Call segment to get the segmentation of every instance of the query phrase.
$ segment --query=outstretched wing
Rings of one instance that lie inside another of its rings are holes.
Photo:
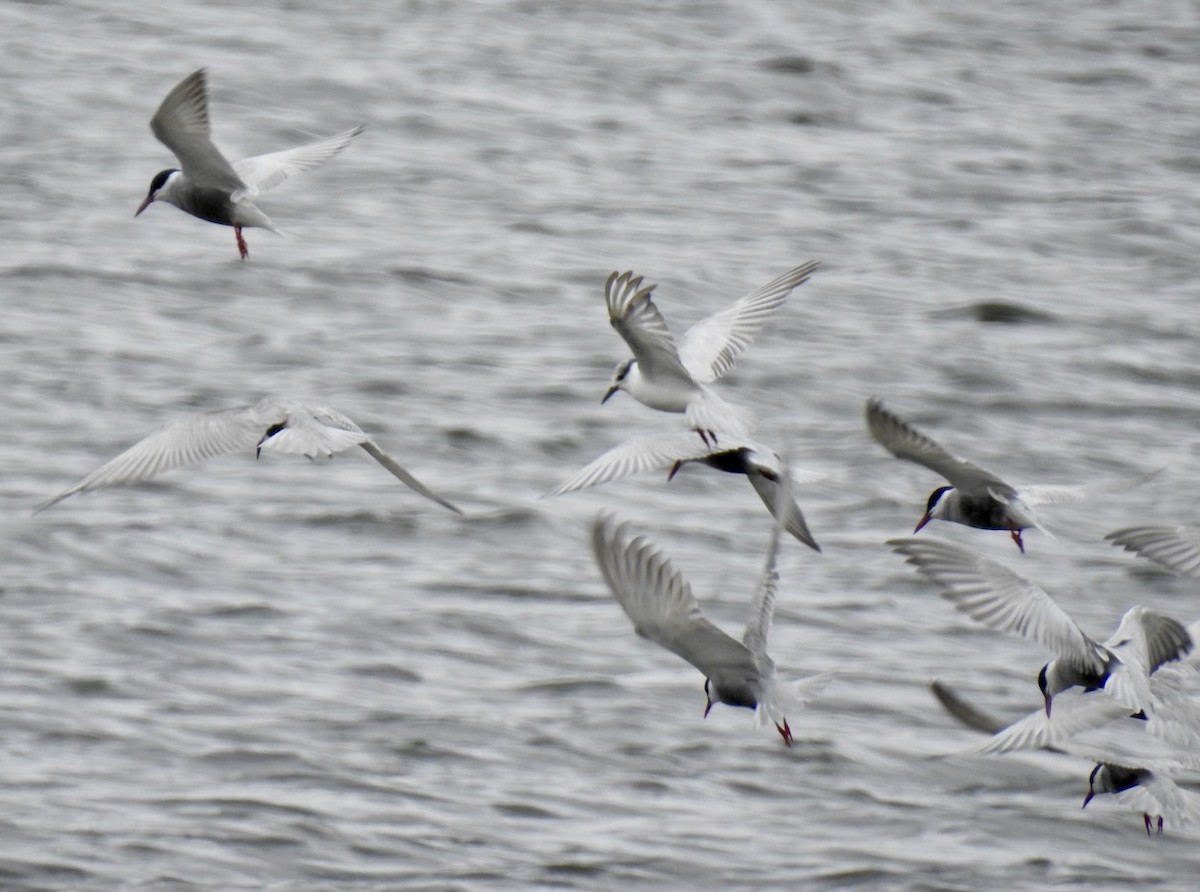
[[[983,556],[950,543],[930,538],[893,539],[887,542],[923,575],[941,588],[941,595],[953,603],[957,609],[990,628],[1027,638],[1040,644],[1052,653],[1071,664],[1087,671],[1100,672],[1107,664],[1108,656],[1103,647],[1091,640],[1043,589],[1013,571]]]
[[[743,634],[743,643],[764,668],[774,665],[767,653],[768,636],[773,620],[774,607],[779,583],[777,560],[782,525],[777,521],[772,526],[763,572],[755,593],[751,601],[749,618]],[[786,487],[779,487],[777,501],[790,497]],[[774,510],[779,511],[781,506],[775,505]]]
[[[738,438],[722,433],[718,448],[707,444],[693,431],[687,430],[636,437],[619,444],[596,458],[572,477],[549,492],[547,496],[559,495],[588,487],[602,484],[652,470],[668,468],[675,464],[699,460],[713,454],[740,448],[748,444]]]
[[[76,493],[107,487],[135,484],[177,467],[241,450],[251,451],[263,435],[265,426],[257,407],[240,407],[176,419],[148,436],[59,494],[37,506],[34,513],[41,511]]]
[[[1125,528],[1108,534],[1105,538],[1122,547],[1182,575],[1200,578],[1200,527],[1183,525],[1174,526],[1147,525]]]
[[[1015,494],[1013,488],[995,475],[974,464],[954,456],[935,441],[891,412],[875,397],[867,402],[866,413],[867,426],[875,440],[896,457],[922,465],[945,477],[952,485],[964,490],[991,490],[999,499],[1011,499]]]
[[[238,161],[232,167],[245,186],[241,191],[234,194],[234,200],[253,197],[276,187],[290,178],[313,168],[329,160],[346,148],[354,138],[362,132],[365,125],[360,125],[352,129],[323,140],[286,150],[255,156]]]
[[[242,188],[243,184],[237,173],[212,142],[208,111],[206,69],[199,69],[184,79],[168,93],[151,119],[150,126],[153,133],[176,156],[185,175],[197,185],[233,191]]]
[[[605,292],[606,303],[611,324],[626,342],[644,373],[650,376],[673,376],[689,383],[691,378],[679,359],[674,341],[664,319],[650,297],[656,285],[642,286],[642,276],[634,277],[632,272],[619,273],[613,272],[606,281]]]
[[[804,283],[819,266],[818,261],[811,261],[789,271],[739,299],[729,307],[699,322],[686,332],[677,348],[680,360],[695,381],[705,383],[719,379],[731,369],[738,355],[751,344],[772,314],[781,306],[793,289]]]
[[[641,536],[630,538],[628,524],[618,524],[612,517],[600,516],[593,525],[592,546],[600,570],[615,598],[632,621],[637,633],[680,656],[709,678],[719,678],[731,672],[755,674],[758,668],[749,649],[723,632],[704,617],[688,584],[659,551]]]

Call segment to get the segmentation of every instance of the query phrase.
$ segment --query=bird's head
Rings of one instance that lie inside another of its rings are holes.
[[[943,498],[955,488],[951,486],[943,486],[934,490],[930,495],[926,506],[926,510],[914,529],[914,534],[922,529],[931,520],[942,516],[945,505]]]
[[[160,172],[154,176],[147,194],[135,213],[135,217],[139,215],[153,202],[166,197],[181,172],[177,169],[167,169]]]
[[[630,358],[621,362],[614,371],[609,387],[601,401],[601,405],[604,403],[623,387],[624,383],[637,363],[635,359]]]
[[[1051,664],[1047,664],[1040,669],[1037,678],[1038,687],[1044,697],[1045,711],[1048,719],[1050,716],[1054,691],[1051,690],[1050,683],[1050,674],[1052,670]]]

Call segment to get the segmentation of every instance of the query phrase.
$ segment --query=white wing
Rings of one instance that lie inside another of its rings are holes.
[[[819,266],[818,261],[811,261],[789,271],[739,299],[729,307],[699,322],[686,332],[679,344],[678,355],[683,365],[695,381],[705,383],[719,379],[731,369],[738,355],[752,343],[767,321],[781,306],[793,289],[804,283]]]
[[[1118,721],[1137,721],[1130,718],[1130,708],[1102,691],[1086,692],[1076,686],[1055,694],[1052,715],[1048,717],[1044,708],[1040,707],[1016,722],[999,730],[985,742],[967,751],[972,753],[995,754],[1044,748],[1061,749],[1076,736]]]
[[[773,664],[767,653],[767,644],[772,621],[779,580],[777,568],[777,558],[780,540],[781,525],[777,520],[772,526],[762,575],[750,605],[750,615],[743,634],[743,642],[750,651],[765,669]],[[786,499],[791,500],[787,486],[780,486],[776,495],[776,505],[772,506],[774,514],[783,508],[779,503]]]
[[[1148,525],[1121,529],[1109,534],[1105,538],[1122,547],[1182,575],[1200,578],[1200,526],[1168,526]]]
[[[708,677],[717,680],[731,674],[750,676],[757,675],[757,663],[749,649],[723,632],[704,617],[687,582],[652,545],[640,536],[629,539],[628,524],[619,525],[610,517],[600,516],[593,525],[592,544],[598,566],[615,598],[632,621],[637,633],[680,656]]]
[[[148,436],[59,494],[36,507],[35,512],[43,510],[73,494],[106,487],[135,484],[177,467],[221,455],[254,448],[272,421],[263,410],[269,404],[265,401],[255,406],[221,410],[174,420]],[[277,421],[282,422],[287,414],[279,409]]]
[[[304,455],[311,458],[321,455],[328,456],[359,445],[396,477],[421,494],[458,513],[459,509],[431,491],[374,444],[358,426],[341,412],[326,408],[311,408],[298,403],[268,397],[252,406],[221,410],[174,420],[125,451],[66,490],[36,507],[35,514],[73,494],[100,488],[138,483],[174,468],[242,450]]]
[[[1082,501],[1104,495],[1122,492],[1141,486],[1162,474],[1165,469],[1161,468],[1150,472],[1126,478],[1107,480],[1078,485],[1041,485],[1017,487],[1023,500],[1032,505],[1053,504]]]
[[[1181,623],[1153,609],[1136,606],[1126,612],[1115,632],[1104,645],[1119,655],[1124,663],[1139,666],[1146,675],[1153,673],[1164,664],[1183,659],[1193,648],[1193,642],[1189,632]]]
[[[678,357],[674,341],[664,319],[651,299],[655,285],[642,286],[642,277],[634,277],[632,272],[619,273],[613,272],[607,279],[605,289],[606,303],[611,324],[626,342],[645,375],[674,377],[690,385],[693,381]]]
[[[245,185],[243,189],[233,195],[234,200],[253,197],[276,187],[288,179],[328,161],[348,146],[353,139],[363,131],[365,125],[360,125],[352,129],[320,141],[290,149],[243,159],[233,164],[233,169]]]
[[[699,460],[711,454],[750,445],[736,437],[722,435],[717,449],[705,444],[696,432],[688,430],[636,437],[619,444],[601,455],[568,480],[549,492],[547,496],[559,495],[649,471],[669,468],[676,463]]]
[[[1099,672],[1107,664],[1107,656],[1103,648],[1087,636],[1071,618],[1038,586],[1005,567],[983,556],[949,543],[930,538],[918,539],[895,539],[887,542],[920,572],[942,589],[942,596],[953,602],[957,609],[991,628],[1035,641],[1057,656],[1082,669]]]
[[[208,111],[206,73],[203,68],[187,77],[172,89],[164,99],[151,120],[150,127],[155,136],[175,154],[185,175],[197,185],[222,189],[232,192],[244,186],[235,170],[211,141]]]
[[[369,440],[360,444],[365,451],[398,479],[420,494],[457,514],[464,514],[459,508],[448,500],[432,491],[401,466],[390,456],[378,448],[375,443]]]

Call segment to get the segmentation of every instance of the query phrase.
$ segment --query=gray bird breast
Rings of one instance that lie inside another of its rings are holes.
[[[757,707],[757,697],[753,686],[744,680],[738,680],[719,685],[713,684],[714,700],[729,705],[753,709]]]
[[[232,212],[233,208],[228,193],[220,189],[206,188],[190,188],[184,193],[183,210],[201,219],[218,224],[232,225]]]
[[[1007,517],[1007,505],[989,494],[968,497],[960,492],[948,494],[947,499],[956,497],[956,513],[960,522],[977,529],[1002,530],[1012,529]]]

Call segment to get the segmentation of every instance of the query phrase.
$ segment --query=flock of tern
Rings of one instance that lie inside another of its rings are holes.
[[[1035,506],[1085,497],[1142,482],[1124,481],[1081,487],[1050,486],[1016,487],[970,461],[957,457],[873,398],[866,403],[866,427],[877,442],[894,456],[924,466],[947,480],[932,492],[913,534],[887,542],[961,612],[992,629],[1033,640],[1052,656],[1036,675],[1045,707],[1006,727],[935,682],[935,692],[952,715],[991,736],[972,753],[1051,748],[1093,760],[1084,807],[1098,794],[1113,794],[1143,813],[1146,831],[1162,833],[1165,821],[1198,821],[1200,809],[1171,776],[1200,766],[1200,703],[1190,689],[1200,671],[1200,621],[1189,626],[1147,607],[1133,606],[1104,642],[1091,637],[1039,586],[998,562],[956,544],[914,535],[934,519],[1008,533],[1023,553],[1025,530],[1046,531]],[[745,476],[775,520],[740,642],[706,619],[688,583],[655,546],[626,523],[604,513],[593,523],[591,545],[600,573],[639,634],[682,657],[705,676],[706,710],[716,702],[752,709],[757,724],[771,723],[789,746],[793,735],[789,719],[834,678],[824,672],[784,681],[766,649],[779,580],[776,564],[782,530],[815,551],[821,550],[793,496],[793,485],[804,480],[773,449],[753,440],[753,414],[724,400],[713,388],[795,288],[805,283],[819,266],[815,260],[793,268],[674,338],[652,297],[655,287],[631,272],[611,273],[603,289],[610,321],[633,355],[618,364],[602,403],[621,390],[652,409],[684,415],[683,427],[630,440],[606,452],[549,493],[552,497],[659,468],[673,475],[693,463]],[[176,467],[239,451],[326,456],[358,446],[407,486],[452,512],[460,509],[427,487],[380,448],[361,428],[337,410],[267,397],[255,405],[175,419],[36,508],[41,511],[76,493],[139,482]],[[205,70],[189,75],[168,93],[151,120],[152,133],[179,159],[180,168],[157,173],[137,215],[155,201],[165,201],[201,219],[233,227],[242,259],[248,255],[242,228],[279,229],[250,199],[339,154],[362,130],[362,125],[317,143],[230,163],[211,142]],[[1146,525],[1117,531],[1107,538],[1182,575],[1200,576],[1200,528]]]

